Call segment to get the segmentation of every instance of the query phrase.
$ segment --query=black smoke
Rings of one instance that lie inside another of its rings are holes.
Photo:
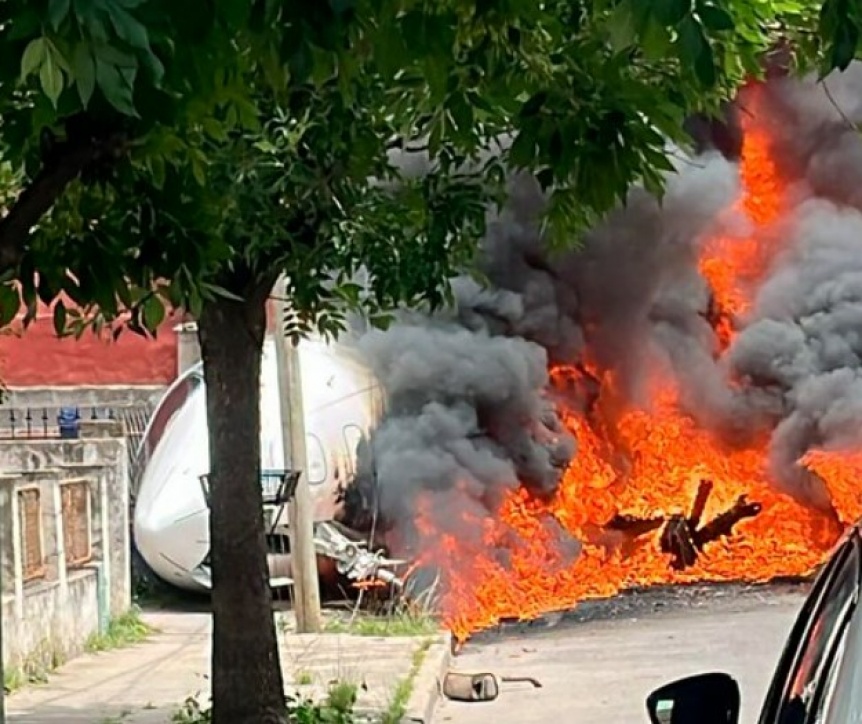
[[[361,451],[358,474],[348,500],[348,519],[374,504],[388,521],[409,522],[418,492],[429,490],[457,529],[457,510],[489,515],[505,492],[522,484],[539,495],[553,494],[577,445],[562,423],[548,381],[549,365],[583,362],[614,374],[629,405],[649,405],[643,384],[658,370],[677,378],[685,411],[729,444],[743,446],[764,433],[770,436],[769,463],[774,483],[808,505],[828,509],[828,496],[821,482],[800,468],[795,461],[811,447],[858,446],[862,432],[862,143],[853,125],[862,121],[862,72],[857,65],[823,85],[811,80],[771,79],[757,111],[773,139],[790,202],[779,224],[768,232],[780,236],[780,249],[728,351],[721,350],[710,317],[713,298],[697,266],[704,242],[717,234],[742,239],[752,231],[751,219],[730,210],[739,193],[739,114],[751,113],[744,93],[728,115],[732,122],[718,125],[691,123],[700,153],[692,156],[673,149],[677,172],[669,176],[667,193],[660,202],[638,189],[571,253],[549,254],[539,231],[545,200],[533,179],[519,174],[510,179],[508,203],[490,218],[478,263],[487,285],[466,277],[454,280],[455,307],[434,315],[404,314],[388,332],[369,332],[360,339],[359,348],[387,394],[387,413]]]

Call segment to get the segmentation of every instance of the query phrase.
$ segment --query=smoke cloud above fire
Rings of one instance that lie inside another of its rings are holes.
[[[545,199],[531,177],[513,175],[506,208],[491,217],[478,262],[488,284],[466,277],[454,281],[455,307],[433,315],[405,314],[387,331],[370,331],[359,339],[359,348],[387,394],[387,413],[361,451],[355,492],[367,502],[377,498],[383,517],[409,530],[419,496],[425,496],[451,522],[454,535],[481,536],[478,525],[458,529],[457,520],[474,521],[493,515],[505,495],[522,485],[542,499],[554,495],[578,445],[564,419],[567,410],[585,411],[592,402],[582,386],[575,394],[550,384],[549,371],[558,365],[575,365],[600,379],[612,379],[615,398],[626,406],[650,408],[655,382],[672,379],[684,412],[731,450],[766,438],[770,482],[808,507],[828,509],[831,501],[824,483],[797,463],[811,448],[842,449],[862,444],[862,142],[852,124],[862,123],[862,69],[857,65],[828,81],[828,90],[813,81],[778,79],[740,94],[739,114],[755,111],[766,126],[783,185],[777,218],[764,220],[738,204],[741,191],[739,164],[710,149],[695,157],[675,153],[677,173],[669,176],[667,192],[661,203],[640,190],[588,235],[581,248],[562,254],[548,253],[538,228]],[[707,243],[742,243],[753,236],[768,251],[744,288],[745,302],[724,317],[733,334],[722,339],[716,290],[702,264]]]

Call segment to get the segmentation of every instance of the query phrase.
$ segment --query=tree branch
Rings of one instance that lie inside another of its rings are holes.
[[[124,152],[127,140],[126,133],[118,133],[102,138],[71,139],[60,144],[52,150],[50,157],[30,184],[26,186],[9,211],[0,221],[0,275],[16,268],[24,255],[31,230],[51,208],[69,184],[81,175],[92,164],[107,158],[116,158]]]

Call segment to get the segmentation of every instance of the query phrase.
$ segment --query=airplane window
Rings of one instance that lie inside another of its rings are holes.
[[[322,444],[319,438],[311,433],[306,434],[306,451],[308,468],[307,475],[309,484],[314,485],[322,484],[326,478],[327,466],[325,452]]]
[[[357,450],[360,443],[364,436],[362,429],[357,425],[350,424],[344,427],[343,432],[346,448],[347,456],[346,458],[349,469],[348,471],[351,475],[355,474],[355,459],[357,454]]]
[[[193,391],[201,385],[201,379],[196,375],[190,375],[175,386],[163,399],[159,404],[154,414],[142,449],[145,460],[149,459],[153,451],[160,441],[169,422],[183,405]]]

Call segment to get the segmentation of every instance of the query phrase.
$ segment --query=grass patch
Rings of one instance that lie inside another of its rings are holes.
[[[313,676],[311,672],[303,669],[298,669],[294,674],[294,683],[299,686],[305,686],[313,684]]]
[[[53,644],[50,639],[46,639],[27,657],[16,666],[3,667],[3,684],[5,693],[12,693],[26,686],[31,685],[43,684],[47,682],[49,673],[65,663],[65,658],[62,654],[59,647]]]
[[[23,661],[16,666],[5,667],[3,671],[3,686],[6,693],[12,693],[26,686],[48,683],[50,673],[67,662],[58,647],[47,639]],[[146,640],[155,630],[140,618],[140,611],[136,608],[132,608],[125,614],[111,621],[106,632],[90,634],[84,645],[85,652],[101,652],[124,647]]]
[[[436,619],[427,614],[404,611],[388,615],[359,614],[349,620],[335,619],[325,622],[324,631],[328,633],[340,633],[367,636],[397,637],[402,636],[426,636],[433,635],[439,632],[439,624]]]
[[[404,718],[409,701],[412,694],[416,677],[428,651],[432,643],[432,639],[425,639],[413,653],[410,671],[407,676],[398,683],[386,709],[382,715],[381,724],[399,724]]]
[[[286,701],[286,713],[288,721],[306,724],[354,724],[355,720],[354,712],[358,694],[358,686],[349,682],[335,681],[330,686],[326,697],[320,704],[308,698],[288,697]],[[212,708],[202,706],[195,697],[190,697],[172,717],[172,724],[210,724],[212,720]]]
[[[91,635],[85,643],[85,650],[92,653],[102,652],[125,647],[139,643],[145,640],[155,632],[153,628],[143,621],[140,617],[140,612],[138,608],[133,608],[121,616],[111,620],[105,632],[98,632]]]

